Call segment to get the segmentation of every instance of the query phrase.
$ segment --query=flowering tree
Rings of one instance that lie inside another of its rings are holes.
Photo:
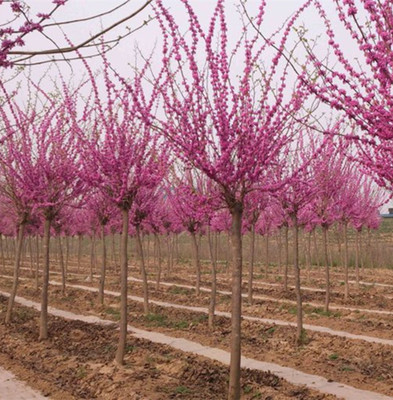
[[[87,183],[98,190],[116,206],[122,215],[121,259],[121,312],[119,341],[116,356],[116,362],[123,365],[127,332],[127,299],[128,265],[127,247],[129,226],[129,212],[138,193],[142,188],[153,188],[161,181],[163,173],[166,169],[167,153],[158,149],[158,143],[152,132],[150,125],[137,117],[137,110],[147,113],[152,112],[154,99],[146,103],[138,103],[138,110],[129,94],[129,90],[144,98],[141,82],[143,79],[145,70],[137,73],[131,83],[127,83],[126,89],[117,87],[109,73],[109,65],[107,60],[104,56],[103,61],[104,65],[103,78],[105,85],[105,94],[99,91],[96,80],[89,66],[85,63],[90,79],[93,95],[91,103],[86,105],[81,120],[77,121],[79,134],[79,146],[84,166],[84,178]]]
[[[168,188],[168,198],[172,208],[174,218],[179,220],[179,222],[187,231],[191,238],[193,253],[194,265],[196,276],[196,295],[200,296],[201,265],[200,264],[199,247],[197,239],[197,234],[201,232],[202,227],[206,224],[209,211],[208,197],[204,192],[201,186],[202,183],[198,176],[193,176],[192,170],[186,169],[180,177],[173,174],[171,178],[173,186]]]
[[[299,259],[299,229],[301,225],[302,217],[302,213],[306,210],[308,205],[313,202],[318,192],[319,188],[314,185],[314,177],[311,171],[309,162],[313,160],[316,156],[313,147],[306,144],[307,140],[302,137],[299,141],[294,155],[290,157],[286,155],[285,160],[282,161],[280,170],[277,179],[282,181],[283,185],[282,189],[276,192],[275,195],[280,206],[283,219],[289,223],[293,228],[294,236],[293,255],[294,263],[295,288],[297,304],[297,330],[296,339],[298,344],[302,344],[304,340],[303,329],[303,319],[302,302],[301,283]]]
[[[245,219],[247,219],[250,227],[251,237],[251,242],[250,257],[248,275],[248,301],[251,305],[253,302],[253,280],[254,270],[255,248],[255,240],[256,226],[260,217],[262,212],[265,211],[272,199],[267,193],[261,193],[257,191],[254,191],[249,193],[245,200]]]
[[[311,204],[315,219],[322,228],[323,247],[324,251],[325,274],[326,284],[325,311],[328,311],[330,300],[330,275],[328,257],[328,241],[327,237],[329,228],[337,221],[337,207],[339,203],[339,194],[342,187],[345,187],[346,181],[346,173],[347,161],[342,151],[332,141],[328,141],[319,155],[311,164],[313,180],[312,181],[315,188],[315,197]]]
[[[139,190],[135,197],[130,215],[130,219],[131,223],[135,228],[136,243],[140,260],[140,266],[143,284],[144,306],[144,312],[147,316],[149,312],[148,289],[148,285],[145,261],[144,252],[142,244],[141,229],[143,229],[143,224],[147,217],[153,213],[159,198],[158,192],[163,189],[152,186],[146,188],[144,187]],[[166,173],[165,169],[163,169],[161,178]],[[157,178],[156,182],[157,186],[161,181]]]
[[[101,239],[102,247],[102,253],[101,270],[99,284],[99,300],[100,304],[104,304],[104,294],[106,271],[107,258],[106,254],[105,228],[111,219],[115,212],[113,204],[109,201],[107,197],[100,192],[97,191],[90,194],[89,198],[86,205],[86,208],[90,213],[94,221],[94,225],[99,226],[100,230]]]
[[[354,128],[347,132],[341,132],[347,139],[356,144],[358,151],[355,158],[374,173],[379,184],[391,191],[393,182],[392,145],[393,132],[392,125],[393,55],[392,45],[393,41],[391,2],[387,0],[334,0],[338,17],[347,34],[338,37],[321,0],[314,0],[309,4],[313,4],[326,29],[321,41],[329,44],[330,55],[327,63],[303,35],[303,42],[307,51],[307,59],[300,75],[303,82],[311,93],[347,118]],[[345,52],[342,45],[344,40],[352,45],[350,54]]]
[[[48,335],[47,324],[48,304],[49,266],[49,253],[50,231],[52,223],[63,207],[72,202],[83,190],[83,183],[78,177],[79,162],[76,143],[76,138],[73,133],[72,120],[69,113],[76,112],[70,99],[67,94],[65,100],[58,103],[50,98],[46,97],[48,109],[47,113],[41,113],[41,118],[21,132],[20,143],[27,149],[31,149],[26,154],[23,166],[28,174],[26,181],[30,186],[25,188],[26,194],[35,207],[41,214],[44,220],[43,253],[43,280],[41,304],[40,339],[47,339]]]
[[[305,95],[296,89],[289,97],[283,95],[287,84],[288,67],[282,53],[292,26],[290,22],[278,44],[278,52],[266,56],[268,44],[257,35],[242,34],[236,45],[230,50],[228,40],[228,32],[225,9],[223,0],[218,1],[208,27],[205,31],[188,1],[182,1],[188,15],[190,36],[179,35],[180,29],[170,11],[166,9],[163,2],[159,0],[157,4],[157,17],[163,33],[163,68],[156,86],[161,95],[167,118],[158,122],[163,133],[181,159],[191,164],[215,182],[220,189],[220,195],[232,217],[231,235],[233,255],[232,276],[232,325],[229,399],[240,398],[241,310],[242,248],[241,230],[245,196],[258,185],[263,186],[263,177],[268,167],[277,157],[282,147],[291,139],[292,131],[287,128],[292,117],[300,109]],[[264,2],[256,19],[257,26],[261,25],[265,11]],[[275,96],[271,96],[272,84],[274,80],[279,82]],[[264,73],[255,66],[263,64],[268,64]],[[242,72],[233,70],[233,64],[242,65]],[[205,65],[201,65],[200,59],[205,60]]]

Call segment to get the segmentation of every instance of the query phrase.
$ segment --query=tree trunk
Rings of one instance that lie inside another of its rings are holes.
[[[48,337],[48,328],[47,324],[48,316],[48,298],[49,276],[49,267],[50,235],[51,219],[46,218],[44,222],[43,252],[43,283],[41,297],[41,308],[40,325],[39,340],[46,340]]]
[[[372,256],[371,239],[371,230],[369,227],[367,230],[367,251],[369,263],[369,265],[371,268],[375,268],[374,259],[373,254]]]
[[[144,259],[145,269],[148,270],[149,266],[149,248],[150,244],[149,237],[148,235],[141,235],[141,240],[143,253]]]
[[[117,271],[117,261],[116,252],[115,239],[115,235],[116,234],[112,233],[111,238],[112,238],[111,243],[112,241],[112,257],[113,269],[116,273]]]
[[[120,256],[120,276],[121,292],[120,315],[120,327],[119,340],[115,358],[115,362],[121,366],[124,362],[125,348],[126,344],[127,332],[127,295],[128,273],[128,255],[127,251],[128,239],[129,211],[128,209],[122,209],[122,220],[123,224],[122,229],[121,243]]]
[[[39,269],[40,261],[39,263],[40,258],[39,243],[39,237],[37,233],[36,236],[36,267],[35,274],[36,290],[40,289],[39,288]]]
[[[8,260],[10,259],[9,252],[8,240],[7,236],[4,236],[4,242],[5,252],[5,256]]]
[[[320,260],[318,252],[318,246],[316,234],[316,228],[314,228],[313,233],[314,250],[314,254],[315,262],[318,268],[319,266],[320,268]]]
[[[344,300],[347,301],[349,297],[349,270],[348,272],[349,265],[348,244],[348,228],[347,223],[344,223],[343,229],[344,243],[344,271],[345,275],[344,279],[345,283],[344,292]]]
[[[265,255],[266,259],[265,274],[265,279],[267,282],[268,277],[269,259],[269,237],[267,233],[266,232],[265,241]]]
[[[143,287],[144,307],[144,311],[145,315],[149,314],[149,305],[148,284],[146,270],[144,255],[143,247],[141,238],[140,229],[139,225],[136,225],[136,243],[138,250],[140,261],[140,267],[141,275],[143,283]]]
[[[282,272],[282,242],[281,229],[279,229],[278,232],[278,261],[279,265],[278,272],[280,275]]]
[[[312,264],[311,247],[311,238],[312,234],[310,231],[307,236],[307,247],[306,251],[307,257],[307,280],[310,281],[311,268]]]
[[[60,235],[58,235],[57,240],[58,240],[59,258],[61,271],[62,279],[62,292],[63,296],[65,294],[66,286],[66,274],[64,260],[63,254],[62,243]]]
[[[288,290],[288,278],[289,258],[289,248],[288,225],[285,225],[284,229],[285,247],[285,259],[284,278],[284,291],[287,292]]]
[[[248,301],[251,306],[253,302],[253,280],[254,270],[255,250],[255,224],[253,223],[251,227],[251,241],[249,270],[248,283]]]
[[[356,230],[355,245],[355,261],[356,277],[356,281],[357,289],[361,288],[360,287],[360,282],[359,263],[359,232],[360,231]]]
[[[191,231],[190,233],[192,241],[193,250],[194,256],[194,266],[196,274],[196,295],[199,296],[200,294],[200,288],[201,272],[199,256],[199,249],[195,231]]]
[[[238,203],[231,211],[232,218],[231,235],[233,261],[232,270],[232,288],[231,309],[232,313],[231,324],[231,345],[230,370],[228,400],[240,400],[240,384],[241,362],[241,318],[242,296],[241,290],[242,286],[242,239],[241,235],[242,215],[242,207]]]
[[[65,237],[66,246],[65,263],[65,270],[66,278],[68,273],[69,260],[70,246],[69,241],[69,237],[67,234]]]
[[[217,260],[216,255],[213,248],[212,238],[210,228],[208,225],[208,244],[212,266],[212,271],[211,269],[212,274],[211,293],[209,306],[208,321],[208,325],[211,330],[214,327],[215,319],[216,295],[217,287],[217,281],[216,277],[217,273]]]
[[[31,240],[31,236],[29,236],[28,239],[29,256],[30,260],[30,274],[32,278],[34,275],[33,270],[34,266],[33,255],[32,244]]]
[[[156,289],[158,292],[160,285],[161,275],[162,271],[162,267],[161,250],[161,245],[159,235],[155,233],[154,235],[155,237],[157,250],[158,266],[157,276],[156,285]]]
[[[168,234],[166,238],[167,252],[167,264],[165,273],[165,277],[168,277],[170,273],[170,234]]]
[[[360,266],[363,273],[364,273],[364,268],[365,264],[363,248],[363,236],[362,231],[359,231],[359,248],[360,262]]]
[[[14,271],[13,278],[13,283],[8,303],[7,311],[5,321],[6,324],[9,324],[11,321],[12,314],[19,281],[20,264],[22,251],[24,231],[25,231],[25,224],[21,224],[18,229],[17,242],[17,249],[15,257]]]
[[[5,271],[6,267],[5,262],[5,258],[3,244],[3,236],[4,235],[0,234],[0,248],[2,261],[2,265],[3,273],[7,272]]]
[[[90,261],[90,272],[89,276],[90,282],[93,282],[93,270],[95,267],[95,234],[94,232],[91,238],[91,242]]]
[[[331,269],[335,268],[334,267],[332,251],[333,244],[332,246],[329,233],[327,230],[326,234],[327,238],[327,244],[329,260]],[[341,248],[339,251],[339,261],[341,258]]]
[[[329,312],[330,294],[330,277],[329,268],[328,251],[327,236],[328,228],[326,227],[322,227],[323,240],[324,254],[325,272],[326,282],[326,286],[325,303],[324,308],[325,312]]]
[[[178,266],[180,262],[179,245],[179,236],[176,232],[175,237],[175,245],[176,261],[176,262]]]
[[[82,235],[80,234],[78,234],[78,257],[77,272],[80,273],[81,262],[82,250]]]
[[[106,252],[105,231],[105,225],[101,225],[101,234],[102,250],[102,254],[101,271],[99,283],[99,302],[102,306],[104,303],[104,290],[105,286],[106,268]]]
[[[299,254],[299,230],[297,217],[296,214],[293,218],[294,228],[294,263],[295,285],[296,296],[297,310],[297,329],[296,340],[298,345],[302,345],[304,340],[303,335],[303,318],[302,301],[301,284],[300,277]]]

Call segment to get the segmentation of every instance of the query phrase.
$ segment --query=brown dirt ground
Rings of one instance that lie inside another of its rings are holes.
[[[147,400],[184,399],[217,400],[226,398],[228,369],[220,364],[203,358],[186,354],[163,345],[158,345],[145,340],[128,337],[127,352],[124,366],[120,367],[113,364],[117,340],[117,333],[115,327],[106,327],[53,317],[49,318],[50,339],[42,342],[37,341],[39,313],[26,307],[16,306],[13,322],[9,327],[0,322],[0,339],[2,343],[0,350],[0,363],[10,369],[20,378],[54,400],[90,399],[117,400]],[[271,374],[246,370],[242,370],[242,399],[287,400],[291,399],[308,400],[332,400],[336,397],[319,394],[306,389],[293,386]],[[0,320],[3,320],[6,303],[6,299],[0,295]]]
[[[312,332],[308,332],[308,344],[302,347],[294,346],[295,329],[290,327],[270,326],[254,322],[243,321],[243,353],[248,356],[263,361],[273,362],[298,369],[305,372],[324,376],[329,379],[364,389],[393,395],[393,374],[391,370],[393,363],[393,354],[391,347],[382,345],[346,339]],[[151,306],[151,314],[147,316],[143,315],[142,305],[130,302],[129,313],[129,320],[132,325],[145,329],[163,332],[176,337],[184,337],[210,346],[217,347],[227,350],[229,348],[230,322],[228,318],[217,318],[217,326],[213,333],[208,329],[205,315],[181,310]],[[107,305],[103,307],[97,305],[97,294],[69,288],[67,294],[63,297],[59,288],[53,286],[50,290],[50,304],[60,308],[87,315],[97,315],[115,320],[119,318],[118,299],[113,297],[107,297]],[[38,300],[39,296],[29,284],[22,284],[20,295]],[[192,300],[189,295],[183,293],[186,304],[192,304]]]

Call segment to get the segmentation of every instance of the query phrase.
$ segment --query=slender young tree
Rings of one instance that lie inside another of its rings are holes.
[[[240,33],[240,38],[231,50],[229,43],[224,0],[218,0],[208,27],[204,29],[188,0],[182,1],[188,15],[190,35],[182,35],[174,17],[160,0],[156,3],[157,17],[163,33],[163,68],[154,87],[160,92],[167,119],[161,119],[157,124],[180,158],[190,163],[214,181],[220,189],[220,195],[231,215],[232,220],[231,235],[233,260],[232,267],[232,324],[230,373],[228,399],[240,399],[241,317],[242,248],[242,237],[241,233],[245,195],[263,182],[262,177],[281,149],[291,138],[292,130],[287,129],[290,120],[300,109],[305,97],[298,89],[288,96],[284,96],[284,90],[287,86],[288,65],[282,54],[292,27],[292,19],[281,37],[276,41],[277,51],[267,54],[271,49],[267,43],[257,35]],[[254,23],[260,28],[265,12],[264,2]],[[279,83],[274,96],[270,96],[274,81]],[[267,67],[263,73],[257,66],[262,64]],[[241,70],[234,70],[234,65],[242,65]]]
[[[151,113],[154,103],[154,98],[146,103],[141,82],[144,78],[145,68],[137,73],[132,81],[119,88],[116,84],[118,78],[110,76],[110,67],[104,54],[103,59],[104,68],[102,77],[105,84],[104,94],[99,90],[97,81],[89,66],[85,61],[85,65],[89,75],[93,93],[91,103],[86,105],[80,119],[75,121],[79,134],[79,146],[84,168],[84,178],[87,183],[98,190],[116,206],[122,217],[121,244],[120,254],[121,258],[120,269],[121,299],[120,314],[120,332],[115,361],[119,364],[123,364],[126,344],[128,314],[127,309],[128,257],[127,250],[130,209],[139,190],[154,187],[161,181],[163,174],[166,169],[167,155],[162,146],[159,150],[157,138],[153,135],[149,121],[144,121],[137,117],[137,112]],[[138,103],[138,111],[129,92],[144,99]]]

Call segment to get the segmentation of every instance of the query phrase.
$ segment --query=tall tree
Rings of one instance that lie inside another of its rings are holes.
[[[220,189],[220,195],[231,215],[232,220],[231,235],[233,259],[232,268],[232,322],[230,375],[228,399],[240,399],[241,316],[242,250],[241,230],[245,196],[259,184],[269,165],[275,160],[281,149],[291,138],[292,131],[288,129],[289,122],[300,108],[305,97],[298,89],[288,96],[284,95],[288,77],[288,65],[282,54],[292,27],[291,22],[276,43],[278,50],[271,53],[269,45],[256,34],[251,37],[243,32],[232,49],[229,45],[227,19],[223,0],[218,0],[209,24],[205,30],[188,0],[181,1],[188,15],[190,34],[183,37],[174,17],[161,0],[157,0],[157,15],[163,34],[163,67],[155,89],[160,92],[167,118],[160,119],[158,125],[180,158],[190,163],[214,181]],[[264,2],[254,23],[260,28],[265,12]],[[272,97],[273,81],[280,83]],[[266,65],[265,71],[261,72],[258,65]],[[234,65],[243,66],[235,71]]]

